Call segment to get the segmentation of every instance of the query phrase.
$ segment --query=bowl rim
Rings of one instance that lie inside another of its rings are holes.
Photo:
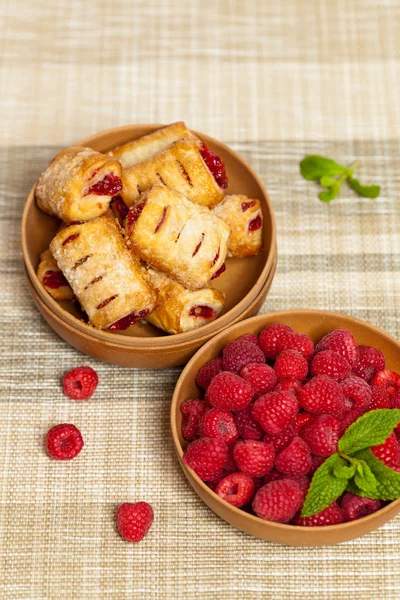
[[[303,316],[312,315],[328,316],[332,318],[343,317],[364,326],[395,344],[398,348],[400,354],[400,343],[392,336],[370,323],[343,313],[316,309],[292,309],[294,310],[275,311],[261,314],[234,324],[215,335],[196,352],[183,369],[175,387],[171,402],[170,413],[170,424],[174,446],[180,464],[184,472],[187,470],[206,496],[210,496],[215,503],[225,510],[229,510],[238,517],[261,527],[267,525],[277,531],[291,533],[308,531],[310,536],[314,532],[332,531],[334,527],[336,531],[347,531],[356,525],[361,519],[334,525],[325,526],[303,527],[275,522],[262,519],[230,504],[219,496],[201,480],[195,472],[183,463],[183,449],[180,443],[175,415],[181,391],[184,381],[191,371],[193,365],[199,354],[206,351],[218,342],[225,334],[234,332],[246,323],[262,324],[265,318],[273,316],[278,323],[280,318],[296,313]],[[378,514],[383,515],[387,512],[391,512],[394,506],[400,506],[400,498],[392,501],[387,505],[375,512],[362,518],[363,523],[367,523],[375,519]]]
[[[21,241],[24,264],[28,276],[39,296],[49,309],[63,321],[69,324],[72,328],[101,341],[105,341],[116,344],[129,347],[150,347],[156,345],[160,347],[172,347],[184,345],[199,339],[199,332],[202,331],[201,339],[206,338],[229,326],[230,319],[240,316],[231,314],[243,302],[243,310],[258,297],[266,282],[277,254],[276,227],[276,221],[272,203],[265,185],[253,168],[234,150],[222,142],[205,134],[192,130],[207,142],[215,143],[220,146],[229,154],[241,162],[250,173],[262,191],[271,222],[269,250],[261,273],[248,293],[238,303],[216,320],[201,327],[190,331],[173,335],[163,335],[151,337],[126,336],[103,330],[98,330],[80,320],[61,307],[43,288],[28,257],[26,232],[28,224],[28,213],[35,200],[36,181],[30,190],[24,205],[21,226]],[[142,123],[126,125],[109,129],[96,133],[77,142],[73,145],[90,145],[111,134],[129,132],[132,128],[156,130],[166,126],[162,124],[148,124]]]

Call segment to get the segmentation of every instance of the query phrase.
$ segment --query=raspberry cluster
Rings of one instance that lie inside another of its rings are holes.
[[[182,435],[189,443],[182,459],[216,494],[229,503],[266,520],[303,526],[327,526],[361,518],[379,509],[382,502],[347,493],[318,514],[302,518],[300,514],[313,474],[327,458],[337,451],[338,441],[349,426],[367,411],[379,408],[400,408],[400,376],[386,368],[384,355],[376,348],[358,345],[350,331],[338,328],[324,336],[316,346],[308,336],[298,333],[286,325],[277,323],[268,326],[257,336],[249,334],[228,343],[221,356],[213,359],[202,367],[196,377],[197,385],[204,390],[204,398],[190,399],[182,404]],[[392,468],[400,470],[400,425],[384,443],[371,449],[377,458]]]

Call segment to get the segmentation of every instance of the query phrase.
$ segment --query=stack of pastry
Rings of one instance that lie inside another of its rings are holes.
[[[225,298],[219,290],[209,286],[210,282],[225,272],[225,257],[242,257],[258,254],[262,247],[262,214],[260,201],[241,195],[224,195],[228,182],[222,160],[182,123],[176,123],[114,149],[105,155],[88,148],[76,146],[59,153],[40,177],[36,190],[37,203],[42,210],[60,219],[62,226],[41,258],[37,274],[48,293],[56,300],[77,299],[94,327],[111,331],[124,330],[139,320],[144,320],[171,334],[188,331],[216,319],[223,309]]]

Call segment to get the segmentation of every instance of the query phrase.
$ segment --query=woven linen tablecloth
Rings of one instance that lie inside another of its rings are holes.
[[[169,427],[169,403],[180,369],[140,370],[112,367],[83,356],[59,339],[35,310],[24,275],[20,241],[21,214],[27,191],[50,159],[60,148],[98,131],[128,123],[186,121],[189,126],[223,140],[240,153],[260,174],[270,193],[276,214],[279,250],[278,270],[262,312],[307,307],[340,311],[367,320],[395,336],[400,336],[400,274],[399,41],[400,7],[398,0],[194,0],[143,0],[136,2],[120,0],[1,0],[1,115],[2,119],[0,235],[1,347],[0,458],[0,600],[17,599],[200,599],[367,600],[400,598],[400,517],[368,536],[339,546],[304,549],[279,546],[244,535],[214,515],[192,491],[175,458]],[[317,186],[300,178],[297,166],[303,155],[317,152],[346,162],[360,159],[359,178],[382,184],[382,194],[376,201],[361,199],[347,189],[329,206],[317,200]],[[149,500],[156,513],[151,533],[137,546],[123,542],[114,528],[114,510],[122,501]],[[72,421],[82,430],[87,445],[77,460],[67,463],[52,462],[43,451],[43,437],[50,425]],[[95,367],[101,381],[93,399],[81,403],[66,399],[59,383],[64,372],[83,363]]]

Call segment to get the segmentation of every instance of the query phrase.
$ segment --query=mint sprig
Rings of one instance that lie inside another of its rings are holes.
[[[400,473],[388,467],[371,453],[370,447],[384,443],[393,430],[400,422],[400,409],[378,409],[366,413],[348,428],[338,443],[338,451],[326,459],[314,474],[300,515],[305,517],[313,515],[325,509],[333,502],[346,490],[358,495],[375,499],[390,500],[400,497]]]
[[[319,193],[319,197],[321,201],[329,203],[339,195],[341,187],[345,180],[348,184],[357,194],[371,199],[380,196],[380,186],[374,185],[367,186],[360,183],[353,175],[358,165],[358,161],[349,167],[346,167],[328,158],[317,155],[309,155],[300,162],[300,172],[305,179],[312,181],[318,181],[322,187],[326,189]]]

